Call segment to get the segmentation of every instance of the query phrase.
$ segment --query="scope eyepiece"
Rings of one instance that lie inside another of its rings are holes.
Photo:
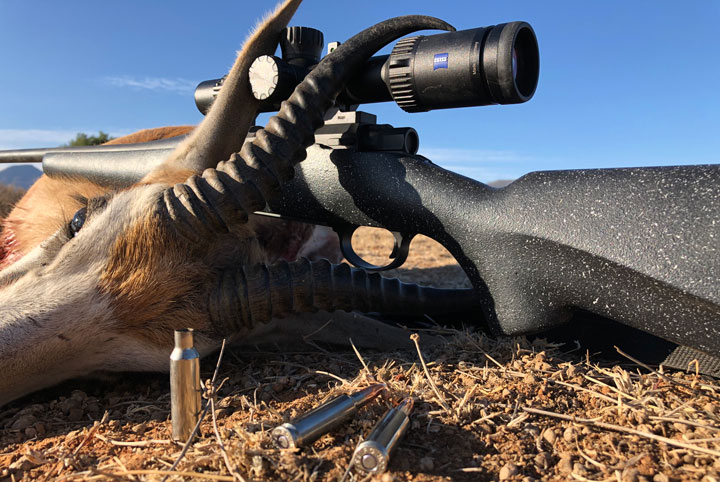
[[[499,104],[523,103],[530,99],[534,94],[537,84],[539,73],[539,53],[537,41],[532,27],[527,22],[512,22],[493,27],[488,37],[483,53],[483,60],[486,71],[486,78],[491,91]]]

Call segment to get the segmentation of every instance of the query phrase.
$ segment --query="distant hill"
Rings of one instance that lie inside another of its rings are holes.
[[[507,186],[508,185],[514,181],[512,180],[497,180],[488,183],[489,186],[498,188]]]
[[[22,165],[20,166],[12,166],[0,171],[0,184],[13,185],[24,189],[28,189],[42,174],[40,170],[32,166],[26,165]]]

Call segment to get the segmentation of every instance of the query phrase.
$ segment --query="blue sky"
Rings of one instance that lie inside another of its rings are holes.
[[[344,40],[363,28],[391,16],[410,14],[437,15],[462,30],[521,19],[533,24],[540,45],[541,71],[535,98],[523,105],[479,107],[408,114],[393,104],[369,105],[363,109],[378,115],[379,122],[415,127],[420,134],[421,152],[442,165],[483,181],[516,177],[534,170],[706,163],[720,163],[720,42],[718,38],[720,2],[693,0],[678,2],[642,1],[577,2],[499,1],[491,2],[379,1],[348,2],[308,0],[300,9],[293,23],[323,29],[326,41]],[[93,133],[100,129],[118,136],[143,128],[200,122],[191,93],[198,82],[225,74],[253,23],[274,3],[218,0],[210,3],[195,1],[54,2],[0,1],[0,148],[52,146],[69,141],[79,131]]]

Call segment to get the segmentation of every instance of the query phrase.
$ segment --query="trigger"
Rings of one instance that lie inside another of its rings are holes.
[[[401,260],[400,265],[404,263],[407,259],[409,252],[409,246],[413,236],[406,236],[402,233],[394,231],[391,232],[394,238],[394,243],[393,248],[390,254],[389,253],[389,258],[396,260]]]

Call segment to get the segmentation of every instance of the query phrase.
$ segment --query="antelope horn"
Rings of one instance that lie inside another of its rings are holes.
[[[233,154],[228,161],[219,163],[216,169],[208,169],[200,176],[192,176],[186,183],[177,185],[164,191],[159,209],[181,235],[194,242],[200,242],[213,232],[224,232],[236,225],[247,221],[248,214],[264,208],[267,199],[273,199],[279,195],[282,184],[293,178],[294,165],[305,158],[307,147],[313,143],[315,130],[322,125],[324,115],[344,86],[372,54],[388,43],[411,32],[424,29],[455,30],[452,26],[439,19],[423,16],[405,16],[387,20],[360,32],[323,59],[298,86],[276,115],[271,118],[265,128],[258,131],[253,142],[245,145],[240,153]]]
[[[272,55],[276,50],[281,33],[290,20],[300,4],[302,0],[287,0],[263,21],[259,23],[256,29],[244,44],[219,93],[212,107],[201,124],[178,146],[163,164],[183,168],[200,173],[206,168],[215,167],[220,160],[226,159],[241,148],[248,130],[252,125],[260,103],[252,94],[249,84],[248,71],[251,64],[256,58],[265,55]]]
[[[291,314],[311,312],[340,310],[412,315],[478,312],[479,304],[473,289],[439,289],[405,283],[393,278],[388,278],[343,264],[334,265],[325,259],[313,262],[303,258],[293,262],[282,261],[269,266],[263,264],[226,269],[218,279],[218,286],[211,292],[208,307],[210,320],[216,333],[223,336],[236,333],[242,333],[262,323]]]

